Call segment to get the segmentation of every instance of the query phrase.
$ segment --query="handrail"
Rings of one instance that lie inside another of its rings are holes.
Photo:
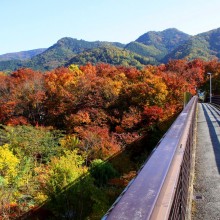
[[[102,219],[102,220],[109,219],[107,220],[115,219],[119,220],[121,219],[126,220],[135,219],[139,220],[168,219],[184,219],[186,210],[191,161],[191,153],[193,141],[193,128],[195,120],[196,106],[198,98],[194,96],[180,114],[147,161],[141,169],[135,179],[134,178]]]
[[[216,96],[212,96],[212,103],[219,105],[220,105],[220,95],[214,95]]]

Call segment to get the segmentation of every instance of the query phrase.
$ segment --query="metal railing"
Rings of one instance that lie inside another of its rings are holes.
[[[172,125],[141,169],[135,179],[133,179],[103,218],[102,220],[108,219],[109,220],[114,219],[121,220],[119,219],[127,220],[134,219],[138,220],[157,219],[163,220],[168,219],[176,220],[185,218],[189,183],[193,140],[193,135],[196,112],[197,97],[193,97]]]
[[[212,96],[212,103],[219,105],[220,105],[220,95],[215,95],[217,96]]]

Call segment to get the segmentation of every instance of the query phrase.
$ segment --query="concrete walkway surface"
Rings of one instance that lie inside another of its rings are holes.
[[[196,153],[195,170],[195,174],[193,194],[194,194],[192,220],[220,220],[220,111],[211,105],[207,103],[198,103],[197,136]]]

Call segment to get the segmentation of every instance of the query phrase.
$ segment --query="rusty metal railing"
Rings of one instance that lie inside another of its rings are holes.
[[[162,139],[149,158],[143,166],[136,177],[130,183],[103,218],[102,220],[108,219],[109,220],[121,219],[126,220],[151,220],[155,219],[164,220],[166,219],[181,220],[185,218],[186,211],[190,172],[192,152],[194,124],[195,123],[196,111],[197,97],[193,97],[178,117],[166,134]]]

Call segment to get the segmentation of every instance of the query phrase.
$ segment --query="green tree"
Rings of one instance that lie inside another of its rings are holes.
[[[92,176],[94,179],[96,185],[100,187],[101,186],[105,186],[108,182],[109,179],[116,177],[119,175],[118,173],[109,162],[106,162],[100,159],[96,159],[91,163],[90,168],[90,172]]]

